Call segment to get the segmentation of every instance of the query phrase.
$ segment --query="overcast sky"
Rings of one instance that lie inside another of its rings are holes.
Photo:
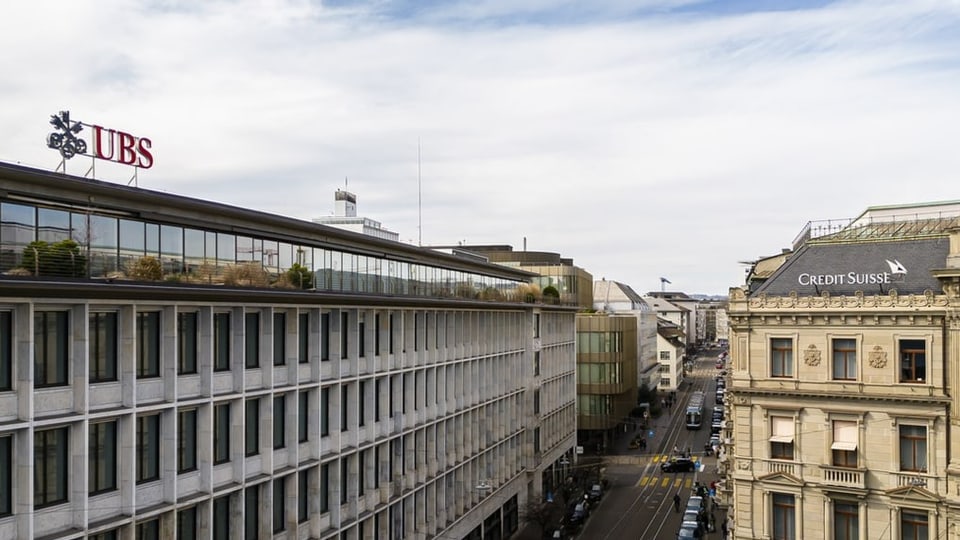
[[[960,199],[960,0],[861,1],[531,0],[398,1],[206,0],[65,0],[5,2],[0,19],[0,160],[54,170],[60,155],[45,146],[49,116],[65,108],[75,119],[151,138],[156,165],[139,173],[138,186],[306,219],[332,214],[334,190],[345,187],[358,195],[358,212],[399,233],[401,240],[425,245],[494,243],[562,254],[595,276],[625,282],[640,293],[661,289],[660,276],[670,279],[669,290],[719,295],[744,282],[744,263],[785,249],[808,221],[853,217],[869,206]],[[126,184],[132,171],[98,163],[97,178]],[[78,157],[67,163],[68,173],[84,174],[91,160]]]

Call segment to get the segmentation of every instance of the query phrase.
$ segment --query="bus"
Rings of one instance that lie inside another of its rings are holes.
[[[697,391],[692,394],[688,403],[685,416],[687,429],[699,430],[702,424],[702,420],[704,403],[704,393],[701,391]]]

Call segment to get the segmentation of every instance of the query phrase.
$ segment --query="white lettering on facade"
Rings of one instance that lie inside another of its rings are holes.
[[[856,285],[879,284],[886,284],[891,283],[891,276],[890,272],[866,273],[849,272],[845,274],[817,274],[801,273],[798,277],[798,283],[801,285]]]

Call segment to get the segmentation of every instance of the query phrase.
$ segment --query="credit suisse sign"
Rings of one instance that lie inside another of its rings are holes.
[[[154,158],[151,151],[152,141],[148,138],[135,136],[129,133],[96,125],[71,120],[69,111],[61,111],[56,115],[51,115],[50,123],[56,130],[47,136],[47,146],[58,151],[64,159],[69,159],[78,154],[140,168],[149,168],[153,166]],[[87,141],[79,136],[85,127],[90,129],[92,136],[92,145],[88,146]]]
[[[850,285],[883,284],[901,282],[907,273],[907,269],[897,260],[886,260],[890,272],[867,272],[853,271],[838,273],[819,274],[803,273],[799,274],[797,280],[800,285]]]

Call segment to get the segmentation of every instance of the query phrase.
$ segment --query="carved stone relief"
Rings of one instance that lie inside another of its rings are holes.
[[[821,361],[821,353],[813,343],[804,352],[804,361],[806,365],[815,367],[820,365]]]
[[[877,344],[868,355],[869,363],[871,367],[881,369],[887,366],[887,353]]]

